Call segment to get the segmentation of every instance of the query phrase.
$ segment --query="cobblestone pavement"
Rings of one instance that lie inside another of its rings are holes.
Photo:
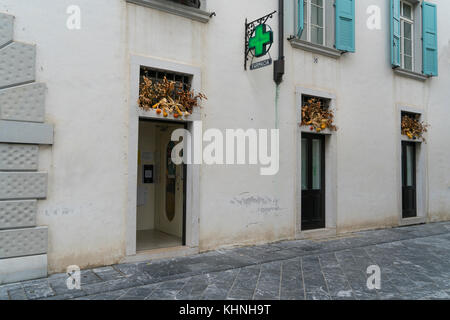
[[[215,251],[187,257],[140,263],[124,264],[82,271],[82,290],[68,290],[65,274],[52,275],[48,278],[0,286],[0,299],[84,299],[95,300],[130,299],[134,300],[153,299],[265,299],[442,299],[450,299],[450,222],[355,233],[347,236],[317,241],[309,240],[289,241],[257,246]],[[366,272],[369,265],[378,265],[381,269],[381,290],[369,290],[366,284],[368,276]]]

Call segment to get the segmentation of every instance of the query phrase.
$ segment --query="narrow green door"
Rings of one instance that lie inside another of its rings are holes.
[[[412,142],[408,142],[404,141],[402,144],[402,212],[403,218],[409,218],[417,216],[417,205],[416,170],[416,143]]]
[[[302,188],[301,201],[302,205],[301,210],[301,226],[302,230],[309,230],[325,228],[325,143],[325,139],[323,135],[309,134],[304,133],[302,136],[301,161],[301,184]]]

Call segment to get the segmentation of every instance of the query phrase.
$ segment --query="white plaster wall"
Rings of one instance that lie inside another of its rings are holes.
[[[49,225],[49,271],[60,271],[72,263],[82,267],[114,263],[124,257],[127,192],[127,171],[129,87],[129,54],[140,55],[198,67],[202,69],[202,89],[209,99],[202,105],[203,128],[280,128],[280,170],[277,176],[259,176],[259,166],[200,166],[200,250],[207,250],[224,246],[266,242],[294,238],[296,221],[296,155],[297,123],[296,86],[329,92],[336,96],[337,146],[337,232],[397,225],[400,211],[398,192],[400,187],[398,133],[400,120],[397,111],[402,105],[424,110],[432,127],[428,137],[428,211],[430,220],[450,219],[450,129],[445,120],[450,118],[449,102],[450,28],[445,15],[450,11],[450,2],[438,0],[439,28],[440,76],[424,83],[394,75],[389,64],[388,0],[357,0],[356,5],[356,54],[346,54],[337,60],[295,49],[285,42],[286,74],[278,92],[272,79],[273,67],[252,71],[243,71],[244,20],[257,18],[277,9],[278,0],[208,0],[207,9],[218,14],[206,24],[116,0],[36,0],[31,7],[27,0],[2,0],[0,10],[16,15],[16,39],[37,44],[38,80],[48,83],[47,120],[55,125],[55,146],[41,149],[40,170],[49,170],[49,197],[39,204],[38,225]],[[65,28],[67,5],[78,4],[82,10],[82,30],[70,31]],[[366,27],[366,8],[374,3],[382,8],[382,30],[369,31]],[[277,59],[278,15],[269,22],[275,32],[275,43],[271,51],[272,58]],[[292,17],[287,19],[286,26],[292,25]],[[287,9],[292,6],[291,0],[286,0]],[[293,32],[287,28],[286,37]]]
[[[428,172],[428,179],[429,199],[428,208],[430,220],[437,221],[450,219],[450,128],[448,124],[450,117],[450,44],[450,28],[448,25],[448,14],[450,11],[450,1],[438,1],[439,8],[438,15],[438,20],[442,24],[438,25],[439,40],[439,77],[430,82],[429,86],[428,109],[428,118],[431,125],[428,142],[429,152],[428,159],[429,163]]]
[[[295,225],[293,210],[295,204],[293,192],[295,173],[289,170],[293,163],[287,146],[295,147],[294,140],[294,132],[288,132],[282,120],[276,124],[276,89],[273,79],[273,67],[252,71],[244,71],[243,51],[245,18],[253,20],[278,9],[277,2],[264,0],[257,3],[235,1],[240,5],[233,5],[229,2],[219,1],[210,1],[208,5],[219,14],[211,22],[208,29],[208,45],[206,49],[205,73],[203,80],[209,99],[205,107],[204,128],[233,129],[263,128],[272,129],[280,126],[281,161],[279,174],[275,176],[260,176],[258,166],[202,166],[201,177],[200,248],[205,249],[241,243],[257,243],[294,237]],[[278,15],[269,22],[274,31],[275,42],[271,50],[272,59],[278,58],[277,34]],[[279,119],[287,107],[282,98],[278,100]]]
[[[15,40],[37,44],[37,81],[45,82],[48,88],[46,104],[46,121],[55,125],[55,142],[53,147],[41,147],[40,170],[49,172],[47,201],[39,201],[37,225],[49,225],[49,271],[65,271],[66,266],[76,264],[82,267],[118,262],[125,252],[124,224],[125,220],[127,184],[127,125],[128,69],[126,33],[126,11],[124,1],[98,0],[39,0],[32,3],[28,0],[5,0],[0,3],[0,11],[7,12],[15,16]],[[67,7],[74,4],[79,5],[82,11],[82,30],[71,31],[66,28]]]

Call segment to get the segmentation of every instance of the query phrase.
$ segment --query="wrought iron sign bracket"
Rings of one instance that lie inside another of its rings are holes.
[[[250,39],[255,31],[256,27],[260,25],[264,24],[268,21],[266,20],[273,18],[273,15],[278,11],[273,11],[273,12],[265,16],[250,22],[249,23],[246,17],[245,24],[245,51],[244,66],[244,70],[247,70],[247,64],[251,50],[249,47],[249,43]]]

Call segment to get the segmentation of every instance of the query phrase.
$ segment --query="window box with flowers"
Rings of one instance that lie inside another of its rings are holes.
[[[303,132],[309,132],[319,134],[332,134],[332,132],[337,131],[337,127],[334,124],[334,111],[327,106],[327,99],[324,99],[313,97],[304,96],[301,109],[301,123],[299,124]]]
[[[202,93],[195,94],[193,90],[184,87],[178,82],[167,80],[166,76],[162,81],[158,81],[152,80],[144,76],[140,88],[138,104],[141,109],[145,111],[154,111],[156,115],[165,118],[176,119],[180,120],[191,116],[194,112],[194,108],[199,107],[199,102],[207,97]]]
[[[401,119],[401,133],[403,141],[422,142],[426,142],[424,135],[428,130],[430,125],[421,120],[421,115],[413,113],[402,112]]]

